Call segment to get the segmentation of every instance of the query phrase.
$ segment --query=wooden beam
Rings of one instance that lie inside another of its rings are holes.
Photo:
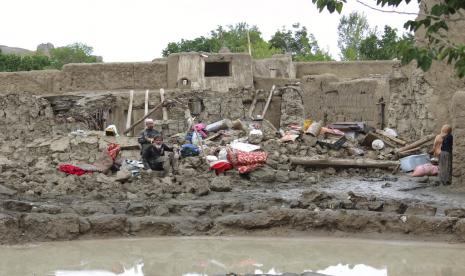
[[[147,115],[149,110],[148,108],[149,104],[149,91],[148,88],[145,92],[144,113],[144,115]]]
[[[416,148],[424,144],[433,140],[434,140],[435,136],[434,134],[430,134],[412,143],[401,148],[396,151],[399,152],[404,152],[408,150]]]
[[[248,115],[251,120],[255,119],[253,117],[253,112],[255,108],[257,102],[258,94],[257,90],[254,91],[254,96],[253,100],[249,109]]]
[[[128,129],[131,125],[132,114],[133,104],[134,91],[132,90],[130,90],[129,93],[129,104],[127,114],[126,129]]]
[[[137,121],[128,128],[125,130],[123,134],[127,134],[129,132],[140,123],[143,121],[161,107],[162,107],[163,103],[160,103],[156,106],[143,117]]]
[[[273,85],[271,89],[265,106],[262,113],[261,118],[262,119],[264,119],[272,98],[274,90],[275,90],[275,85]]]
[[[166,107],[164,105],[162,108],[162,118],[164,121],[168,120],[168,112]],[[162,103],[164,103],[165,99],[165,95],[164,94],[165,92],[163,88],[161,88],[160,91],[160,98]]]
[[[387,133],[381,130],[376,130],[376,133],[384,137],[385,138],[390,140],[402,146],[404,146],[408,143],[407,142],[395,137],[390,136],[386,134]]]
[[[291,157],[290,160],[292,164],[297,165],[302,165],[312,167],[327,167],[350,168],[391,168],[395,167],[400,163],[397,161],[385,161],[362,159],[316,159],[305,157]]]
[[[405,157],[411,155],[413,153],[421,150],[421,147],[417,147],[412,149],[411,149],[401,152],[397,152],[396,155],[399,159],[400,158]]]

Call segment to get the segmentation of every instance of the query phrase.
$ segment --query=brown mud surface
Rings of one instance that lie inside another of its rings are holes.
[[[346,149],[329,150],[316,145],[314,138],[307,138],[292,144],[284,144],[268,136],[266,128],[261,146],[269,155],[265,166],[246,175],[240,175],[234,170],[217,177],[200,156],[181,159],[178,175],[159,178],[156,174],[143,172],[139,178],[122,179],[116,174],[95,173],[81,176],[67,175],[56,170],[57,165],[64,162],[93,163],[107,147],[109,138],[98,131],[87,131],[85,136],[71,135],[72,131],[85,127],[96,116],[90,112],[100,109],[94,105],[82,105],[67,114],[58,114],[44,98],[10,94],[0,97],[0,128],[8,130],[0,133],[0,243],[136,236],[183,235],[233,235],[298,236],[318,234],[385,238],[458,241],[465,240],[465,199],[452,187],[435,187],[433,179],[413,179],[401,174],[395,175],[379,169],[310,169],[289,164],[289,156],[321,156],[340,157],[348,154]],[[138,150],[121,152],[127,158],[136,158]],[[117,143],[134,143],[135,138],[119,137]],[[226,145],[232,137],[226,137],[215,143]],[[388,158],[390,154],[380,152],[379,158]],[[97,101],[104,105],[109,102]]]

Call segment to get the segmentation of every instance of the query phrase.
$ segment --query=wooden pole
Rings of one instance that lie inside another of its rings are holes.
[[[397,152],[396,155],[399,159],[400,158],[405,157],[410,155],[415,152],[421,150],[421,147],[417,147],[412,149],[411,149],[401,152]]]
[[[143,121],[152,114],[158,109],[161,107],[162,107],[163,103],[160,103],[156,106],[143,117],[137,121],[128,128],[125,130],[123,134],[127,134],[129,132],[136,126]]]
[[[168,112],[166,107],[164,105],[162,108],[162,112],[163,116],[162,114],[163,117],[162,117],[164,121],[167,121],[168,119]],[[165,94],[165,92],[163,88],[161,88],[160,91],[160,97],[162,104],[165,100],[164,92]]]
[[[256,91],[254,91],[254,97],[250,107],[249,110],[248,114],[250,119],[252,120],[254,119],[253,116],[253,112],[255,108],[257,101],[258,96],[258,92]]]
[[[383,137],[392,141],[402,146],[404,146],[408,143],[398,138],[387,135],[384,131],[380,130],[376,130],[375,132]]]
[[[145,92],[145,100],[144,111],[144,115],[147,115],[149,110],[148,111],[149,103],[149,92],[148,88]]]
[[[266,113],[272,98],[274,90],[275,90],[275,85],[273,85],[270,92],[266,103],[261,116],[261,119],[264,119]]]
[[[248,47],[249,55],[252,55],[251,46],[251,44],[249,31],[247,28],[247,35],[248,43]]]
[[[127,113],[127,117],[126,128],[127,130],[131,125],[132,114],[133,104],[134,91],[132,90],[130,90],[129,99],[129,105]]]
[[[410,144],[398,149],[397,152],[404,152],[411,149],[416,148],[428,142],[433,140],[435,137],[435,135],[434,134],[430,134]]]
[[[357,159],[314,159],[306,157],[291,157],[290,160],[292,164],[297,165],[302,165],[312,167],[329,167],[352,168],[391,168],[395,167],[400,163],[397,161],[381,161],[377,160]]]

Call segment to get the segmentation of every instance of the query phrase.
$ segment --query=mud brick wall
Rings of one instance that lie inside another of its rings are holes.
[[[84,64],[69,64],[64,66],[58,81],[56,79],[55,90],[59,91],[101,90],[147,88],[161,88],[167,86],[167,63],[162,61],[160,62],[134,63],[106,63]]]
[[[295,62],[296,77],[301,78],[308,75],[333,74],[342,79],[346,79],[363,78],[372,75],[385,75],[392,71],[393,67],[399,66],[399,61],[356,61],[344,62],[335,61],[331,62]]]
[[[465,119],[465,91],[460,91],[455,93],[452,99],[451,114],[452,112],[453,118],[452,124],[453,130],[454,139],[453,158],[453,183],[459,185],[465,185]]]
[[[49,93],[53,93],[54,82],[55,78],[60,76],[61,72],[57,70],[42,70],[44,71],[12,72],[0,72],[0,94],[7,94],[11,92],[25,92],[28,94],[36,94],[34,95]]]
[[[258,77],[267,78],[295,78],[295,69],[294,64],[292,61],[292,57],[287,55],[278,55],[271,58],[263,59],[258,59],[253,61],[253,72],[254,78]]]
[[[308,76],[302,80],[303,96],[306,116],[316,120],[322,120],[327,122],[346,121],[364,121],[373,126],[378,126],[380,123],[379,107],[378,102],[382,97],[386,103],[387,109],[389,98],[389,85],[386,78],[378,78],[360,79],[348,81],[340,81],[335,75],[329,74]]]
[[[227,96],[223,94],[220,98],[217,93],[211,92],[207,92],[203,98],[204,111],[203,118],[208,121],[213,122],[218,121],[224,119],[236,119],[245,117],[246,108],[244,105],[244,94],[239,91],[227,94]]]
[[[282,96],[281,111],[281,115],[280,126],[285,127],[293,123],[302,124],[305,117],[302,96],[302,90],[298,87],[286,87],[281,89],[280,90]]]

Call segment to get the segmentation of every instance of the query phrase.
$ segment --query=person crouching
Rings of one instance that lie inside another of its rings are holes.
[[[179,158],[179,154],[175,151],[176,147],[170,147],[163,143],[163,138],[160,136],[155,136],[152,142],[152,146],[145,149],[142,156],[142,160],[144,165],[144,168],[149,171],[162,171],[162,177],[169,175],[170,168],[173,168],[173,173],[177,173],[177,162]]]

